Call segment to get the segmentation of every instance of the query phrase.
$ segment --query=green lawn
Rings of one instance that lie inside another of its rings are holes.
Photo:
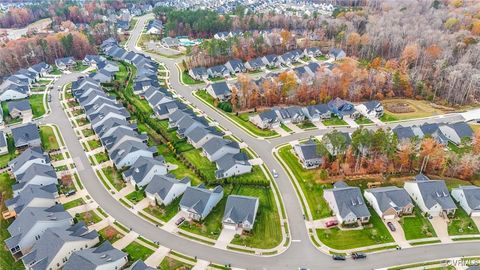
[[[84,221],[87,226],[100,222],[102,219],[101,217],[96,214],[93,210],[92,210],[85,212],[74,215],[77,220],[78,221]]]
[[[177,214],[179,210],[179,203],[181,199],[181,197],[179,197],[171,202],[168,206],[160,205],[153,206],[149,206],[143,210],[153,216],[165,222],[167,222]]]
[[[98,153],[94,155],[95,158],[99,164],[109,160],[109,159],[108,155],[104,152],[100,152],[102,153]]]
[[[116,171],[113,167],[107,167],[102,169],[103,173],[104,173],[108,180],[114,187],[117,191],[121,190],[122,188],[126,186],[125,183],[122,178],[121,174]]]
[[[184,84],[191,85],[201,84],[205,82],[204,81],[198,80],[193,79],[188,73],[187,71],[184,71],[183,70],[181,79]]]
[[[386,113],[384,113],[380,118],[381,121],[384,122],[398,121],[399,120],[396,116]]]
[[[298,126],[298,127],[302,129],[309,129],[317,127],[311,122],[309,121],[305,121],[296,125]]]
[[[163,270],[180,270],[178,269],[184,270],[188,270],[192,269],[192,265],[190,265],[172,258],[167,256],[162,261],[160,265],[160,269]]]
[[[418,205],[414,209],[414,215],[410,216],[405,216],[401,218],[399,222],[403,228],[406,240],[412,240],[416,239],[425,238],[436,237],[436,234],[431,224],[426,217],[423,216],[421,212],[418,208]]]
[[[83,65],[81,61],[77,61],[73,68],[73,71],[78,72],[79,72],[83,71],[89,67],[88,65]]]
[[[287,126],[282,123],[280,126],[281,128],[287,132],[292,132],[292,130]]]
[[[83,129],[82,132],[84,136],[85,137],[89,137],[94,135],[95,134],[93,130],[88,128],[87,129]]]
[[[142,190],[136,190],[125,196],[125,198],[132,202],[134,204],[138,203],[139,202],[145,198],[145,192]]]
[[[31,109],[32,107],[32,113],[34,118],[37,118],[42,116],[46,113],[44,103],[44,95],[42,94],[31,94],[29,98]]]
[[[101,144],[100,140],[94,139],[86,142],[88,143],[88,144],[91,150],[93,150],[100,147],[101,145]]]
[[[83,198],[79,198],[68,202],[64,204],[63,205],[65,209],[65,210],[73,208],[78,206],[86,204],[85,203],[85,202]]]
[[[193,222],[195,221],[190,222],[186,221],[180,227],[181,229],[200,235],[213,239],[217,239],[222,229],[222,224],[221,222],[223,217],[226,201],[227,190],[225,190],[225,195],[223,199],[216,205],[210,213],[203,221],[199,222]]]
[[[327,188],[331,188],[331,185],[324,184],[320,184],[317,182],[320,170],[321,169],[315,169],[307,170],[302,167],[295,155],[291,152],[292,146],[288,145],[279,149],[278,153],[280,157],[290,169],[297,180],[307,201],[309,207],[311,211],[313,220],[331,216],[331,212],[326,202],[323,198],[323,189]]]
[[[107,240],[113,243],[120,239],[124,237],[124,235],[117,231],[114,227],[109,225],[109,226],[106,227],[99,231],[98,232],[101,237],[103,240]]]
[[[450,223],[448,226],[448,234],[451,235],[460,235],[479,234],[479,230],[478,229],[473,221],[464,210],[460,207],[458,207],[453,218],[450,219]]]
[[[337,117],[337,116],[333,116],[329,119],[326,119],[321,122],[326,126],[333,126],[348,125],[344,120]]]
[[[0,168],[3,168],[7,166],[9,161],[13,160],[17,155],[17,153],[12,136],[10,135],[6,135],[8,148],[8,153],[5,154],[0,156]]]
[[[128,253],[130,261],[135,262],[133,261],[141,260],[145,261],[150,255],[154,253],[154,251],[134,241],[135,242],[130,243],[128,246],[121,250],[123,251],[127,253]]]
[[[41,141],[43,149],[47,150],[51,150],[58,149],[60,148],[59,144],[55,136],[53,129],[53,127],[47,126],[40,126],[40,133]]]
[[[360,125],[372,124],[373,122],[369,119],[367,117],[361,116],[355,120],[356,123]]]
[[[21,261],[15,261],[9,250],[8,251],[3,243],[0,248],[0,269],[11,270],[16,270],[25,269]],[[6,209],[3,202],[8,199],[12,198],[12,191],[11,187],[15,182],[14,178],[10,178],[9,173],[0,174],[0,189],[2,200],[0,204],[0,211],[4,211]],[[5,243],[3,242],[11,236],[7,230],[13,219],[5,220],[0,215],[0,242]]]
[[[393,239],[388,230],[380,218],[373,209],[369,208],[371,215],[370,223],[360,230],[340,230],[339,228],[323,229],[317,229],[316,231],[318,236],[322,243],[332,248],[340,250],[363,247],[368,246],[393,242]]]
[[[280,244],[282,240],[282,234],[280,220],[273,192],[270,188],[262,188],[243,186],[237,186],[233,189],[232,194],[244,195],[247,196],[258,197],[260,201],[255,223],[252,232],[243,235],[239,237],[236,237],[232,240],[232,244],[245,245],[250,247],[266,249],[273,248]]]
[[[60,75],[64,73],[62,71],[58,69],[58,67],[54,65],[53,67],[52,65],[52,72],[49,74],[56,75]]]
[[[315,58],[318,60],[323,61],[328,60],[328,57],[324,55],[321,55]]]

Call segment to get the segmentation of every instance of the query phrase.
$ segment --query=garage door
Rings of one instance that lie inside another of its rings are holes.
[[[224,223],[223,226],[225,229],[236,230],[236,228],[235,224],[228,224]]]
[[[395,215],[386,215],[382,217],[386,220],[391,220],[395,218]]]
[[[480,217],[480,212],[478,211],[474,211],[476,212],[472,212],[471,215],[473,217]]]

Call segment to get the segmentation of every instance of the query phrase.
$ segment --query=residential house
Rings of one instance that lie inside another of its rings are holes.
[[[279,121],[284,124],[293,123],[299,123],[304,121],[305,119],[305,115],[301,108],[294,106],[290,106],[292,107],[280,108],[275,108],[271,109],[277,114]]]
[[[322,55],[322,53],[319,47],[309,47],[304,49],[304,54],[305,56],[314,57],[318,57]]]
[[[94,230],[90,232],[82,221],[67,228],[47,229],[40,239],[36,242],[31,251],[22,257],[22,261],[27,269],[48,269],[57,270],[62,269],[65,264],[73,253],[79,251],[93,247],[99,242],[99,234]]]
[[[261,57],[263,63],[269,68],[277,68],[281,67],[282,62],[281,61],[277,55],[273,54],[271,54]]]
[[[36,73],[41,77],[43,77],[52,71],[52,67],[48,64],[44,63],[46,62],[42,62],[37,64],[35,64],[28,69]]]
[[[22,152],[19,156],[9,162],[8,166],[15,176],[18,175],[23,174],[27,168],[28,168],[33,164],[46,164],[50,162],[49,156],[45,155],[41,147],[34,147],[32,148],[28,148]]]
[[[460,186],[457,188],[452,189],[451,195],[457,203],[458,202],[463,209],[469,216],[474,217],[480,217],[480,187],[471,185],[466,186]]]
[[[5,201],[5,205],[10,212],[14,212],[18,215],[20,215],[24,209],[31,207],[41,207],[48,208],[53,206],[57,204],[58,191],[56,185],[52,184],[43,186],[39,185],[30,185],[17,194],[14,198]]]
[[[204,219],[220,201],[223,197],[223,189],[220,185],[211,190],[207,189],[202,185],[195,187],[187,187],[183,196],[179,203],[181,211],[185,212],[188,218],[196,221],[200,221]]]
[[[291,51],[290,51],[278,56],[279,61],[284,65],[288,65],[287,66],[297,62],[300,58],[300,56]]]
[[[137,260],[127,269],[125,270],[155,270],[157,269],[148,266],[141,260]]]
[[[162,156],[152,157],[148,157],[140,156],[130,168],[123,172],[123,174],[125,181],[128,181],[134,186],[142,187],[148,185],[153,178],[158,175],[166,175],[168,171],[166,163]]]
[[[329,51],[329,55],[330,57],[335,59],[336,60],[340,60],[346,57],[346,54],[342,49],[338,48],[333,48]]]
[[[230,75],[230,73],[226,66],[224,65],[216,65],[218,66],[214,66],[207,69],[207,71],[209,78],[219,78],[226,77]]]
[[[105,241],[97,247],[75,251],[70,257],[67,262],[64,266],[62,270],[78,270],[80,269],[85,270],[120,269],[127,264],[128,260],[128,254],[117,249],[112,246],[109,241]]]
[[[235,154],[231,153],[227,153],[220,158],[215,161],[216,163],[217,170],[215,171],[215,175],[216,179],[221,179],[236,176],[252,172],[252,166],[250,163],[246,154],[241,152]]]
[[[181,180],[177,180],[174,176],[168,175],[155,175],[151,180],[145,190],[146,197],[154,204],[165,205],[165,206],[171,204],[171,202],[182,195],[189,186],[191,186],[191,182],[190,178],[186,177],[182,178]]]
[[[331,132],[326,134],[322,137],[322,143],[326,149],[332,156],[336,156],[339,154],[343,154],[351,143],[351,137],[349,133],[343,132],[333,133],[335,132]],[[340,139],[344,142],[340,145],[331,142],[335,140],[333,137],[336,133],[338,136],[342,136],[343,138],[344,139]]]
[[[231,96],[231,92],[230,88],[226,82],[216,82],[218,83],[213,83],[209,84],[206,88],[207,93],[208,93],[215,99],[217,99],[221,101],[225,101],[229,100]]]
[[[382,105],[379,101],[373,100],[371,101],[365,102],[357,106],[356,107],[356,108],[359,112],[367,117],[372,118],[380,118],[384,113],[384,109]]]
[[[353,104],[338,97],[328,102],[328,106],[331,112],[337,116],[338,118],[343,119],[343,117],[348,117],[354,119],[356,119],[359,115],[358,111],[356,110],[354,105]]]
[[[65,57],[63,58],[59,58],[55,60],[55,65],[56,65],[58,69],[63,70],[67,70],[73,67],[76,63],[73,57]]]
[[[163,25],[162,21],[156,19],[149,22],[146,28],[146,33],[152,35],[158,35],[162,34],[163,30]]]
[[[253,229],[257,212],[259,205],[259,199],[255,197],[236,195],[229,195],[226,204],[222,221],[222,224],[224,228],[236,230],[239,229],[250,231]]]
[[[257,126],[262,129],[269,129],[276,128],[280,127],[280,120],[277,115],[275,111],[271,110],[267,110],[255,115],[249,116],[249,121],[256,125]]]
[[[115,73],[119,71],[119,65],[116,63],[112,61],[103,61],[98,63],[97,66],[98,69],[102,69],[114,74]]]
[[[365,223],[369,222],[371,216],[362,196],[360,188],[348,186],[344,181],[335,182],[333,189],[325,189],[323,196],[335,216],[340,224],[348,224]]]
[[[0,155],[4,155],[4,154],[8,153],[8,145],[5,133],[2,131],[0,131]]]
[[[138,158],[143,157],[148,157],[152,158],[154,153],[157,151],[155,147],[149,147],[145,144],[141,142],[128,140],[120,144],[117,149],[112,152],[109,152],[109,156],[114,163],[117,168],[120,168],[133,165],[137,160]]]
[[[207,80],[208,78],[208,73],[206,68],[204,67],[197,67],[189,70],[189,74],[193,79],[198,80]]]
[[[12,186],[13,191],[15,196],[29,185],[44,185],[42,186],[53,184],[58,184],[57,176],[55,171],[51,164],[45,164],[33,163],[27,168],[25,170],[22,174],[17,174],[16,179],[17,183]]]
[[[232,154],[236,154],[240,152],[239,144],[233,141],[221,138],[212,138],[202,146],[204,155],[211,161],[215,161],[221,158],[226,154],[228,153]]]
[[[168,48],[176,48],[180,45],[180,41],[176,38],[168,37],[166,37],[161,40],[162,45]]]
[[[227,61],[225,64],[225,66],[229,71],[232,74],[245,72],[246,70],[246,69],[242,61],[238,59],[234,59]]]
[[[31,147],[39,147],[41,146],[41,142],[38,128],[36,124],[29,123],[29,124],[24,125],[16,127],[11,129],[14,142],[16,148]]]
[[[423,213],[427,213],[431,216],[442,216],[454,214],[457,208],[449,193],[447,186],[443,180],[430,180],[427,176],[420,174],[416,176],[414,181],[405,182],[404,187],[410,196],[416,203]]]
[[[0,85],[0,101],[6,101],[11,100],[24,99],[28,97],[30,93],[29,87],[26,85],[19,85],[8,82],[4,82],[4,83]]]
[[[303,111],[308,120],[312,122],[317,122],[322,120],[331,118],[332,113],[331,112],[327,104],[319,104],[315,105],[312,105],[302,108]]]
[[[228,38],[229,36],[230,38],[230,33],[228,32],[219,32],[215,34],[214,33],[214,38],[216,39],[220,39],[224,40]]]
[[[223,134],[219,132],[213,127],[198,127],[193,129],[189,132],[185,134],[185,136],[190,144],[197,149],[200,148],[206,143],[213,138],[222,138]]]
[[[112,82],[114,75],[115,74],[104,69],[100,69],[95,72],[90,74],[89,77],[99,82],[100,83],[108,83]]]
[[[246,62],[245,63],[245,69],[252,72],[255,71],[261,70],[261,69],[265,68],[266,64],[263,62],[261,57],[257,57],[257,58],[252,59]]]
[[[413,213],[414,205],[406,190],[395,186],[391,186],[387,187],[381,187],[364,190],[364,194],[365,198],[381,218],[388,220],[389,219],[394,219],[401,216],[405,215],[409,215]]]
[[[20,100],[12,101],[8,102],[7,105],[9,113],[12,118],[16,118],[18,117],[26,119],[31,119],[33,115],[32,114],[32,110],[30,106],[30,103],[28,99],[23,99],[25,100]]]
[[[86,66],[97,67],[99,63],[106,61],[106,58],[102,56],[98,55],[86,55],[83,60],[82,63],[82,64]]]
[[[308,141],[295,145],[293,149],[303,167],[306,169],[311,169],[316,168],[322,164],[323,163],[323,159],[318,150],[318,144],[310,138]]]

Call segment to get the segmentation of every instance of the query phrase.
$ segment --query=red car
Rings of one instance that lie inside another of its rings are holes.
[[[331,221],[327,221],[325,224],[326,227],[328,228],[333,227],[338,225],[338,221],[336,220],[329,220]]]

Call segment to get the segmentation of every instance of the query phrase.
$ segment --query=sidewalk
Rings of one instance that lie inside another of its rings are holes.
[[[161,246],[156,250],[156,251],[145,260],[145,264],[147,265],[155,268],[158,267],[165,257],[166,256],[169,254],[170,250],[171,249]]]
[[[124,248],[134,241],[139,235],[136,233],[132,231],[128,232],[123,238],[113,243],[113,247],[118,249],[120,250]]]

